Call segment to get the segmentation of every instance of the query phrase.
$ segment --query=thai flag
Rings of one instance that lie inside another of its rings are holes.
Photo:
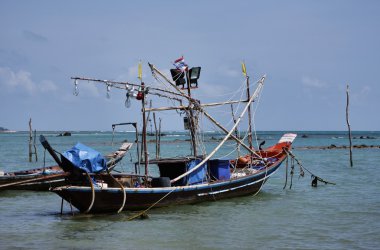
[[[188,70],[188,66],[185,62],[183,56],[181,56],[181,57],[176,60],[175,60],[173,65],[178,69],[182,71],[181,72],[187,71]]]

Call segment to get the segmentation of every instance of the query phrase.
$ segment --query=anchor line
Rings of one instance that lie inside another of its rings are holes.
[[[292,152],[285,148],[284,147],[285,152],[290,156],[293,161],[295,161],[300,168],[300,176],[298,177],[304,177],[305,173],[305,171],[309,173],[314,181],[315,183],[315,179],[316,180],[326,184],[336,185],[337,184],[329,181],[327,181],[325,180],[311,172],[311,171],[302,165],[302,164]],[[294,168],[294,166],[291,167]],[[292,176],[292,171],[291,174]]]

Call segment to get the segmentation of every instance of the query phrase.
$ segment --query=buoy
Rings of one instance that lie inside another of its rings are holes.
[[[318,183],[318,179],[315,175],[314,178],[311,183],[312,187],[317,187]]]

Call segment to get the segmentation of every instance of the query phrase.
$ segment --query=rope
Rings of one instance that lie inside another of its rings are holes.
[[[291,158],[291,164],[290,179],[290,185],[289,189],[293,188],[292,187],[292,183],[294,172],[294,158]]]
[[[156,202],[149,207],[145,210],[141,212],[136,215],[132,216],[127,219],[129,221],[134,220],[135,218],[144,216],[145,213],[151,209],[161,201],[171,194],[173,192],[178,189],[176,188],[175,188],[166,194]]]
[[[260,187],[258,191],[252,196],[254,196],[258,195],[258,194],[261,190],[265,182],[265,180],[267,176],[268,165],[270,164],[266,163],[265,166],[265,175],[262,182]]]
[[[288,168],[289,160],[288,156],[286,162],[286,166],[285,170],[286,174],[285,183],[283,189],[285,189],[287,185],[288,175]]]
[[[123,200],[122,205],[117,212],[118,213],[120,213],[123,209],[125,205],[126,201],[126,194],[124,186],[115,178],[112,174],[108,173],[115,182],[118,183],[119,187],[120,185],[121,191],[123,194]]]
[[[89,173],[86,172],[86,174],[89,180],[91,188],[92,195],[92,199],[90,204],[86,211],[83,212],[86,213],[90,212],[91,208],[92,209],[95,199],[95,192],[93,183],[91,178],[89,174]]]
[[[299,165],[300,169],[300,177],[304,177],[304,170],[305,170],[310,174],[313,179],[314,177],[314,183],[317,181],[319,181],[326,184],[336,185],[336,183],[330,182],[323,179],[319,177],[314,174],[309,170],[301,164],[301,163],[292,152],[285,148],[284,147],[285,152]],[[315,185],[316,187],[316,184],[312,184]]]

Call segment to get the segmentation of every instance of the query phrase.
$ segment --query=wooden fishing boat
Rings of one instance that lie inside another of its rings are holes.
[[[148,64],[153,75],[159,82],[166,81],[174,90],[164,89],[146,85],[142,81],[139,64],[139,75],[140,83],[120,82],[79,77],[73,77],[75,86],[74,95],[78,95],[78,81],[83,81],[105,84],[108,92],[112,87],[126,91],[126,97],[125,106],[129,108],[131,97],[141,102],[142,110],[141,157],[139,153],[134,174],[111,174],[107,173],[97,174],[79,169],[71,162],[64,157],[59,158],[53,150],[48,150],[57,162],[68,174],[68,185],[51,189],[56,193],[80,211],[86,213],[119,212],[125,210],[149,209],[153,207],[158,207],[209,201],[258,193],[264,184],[276,171],[287,157],[296,134],[285,134],[277,144],[265,149],[261,149],[262,143],[257,151],[253,147],[251,103],[256,100],[264,84],[265,75],[257,81],[254,93],[250,94],[250,83],[245,68],[245,64],[241,65],[245,79],[247,99],[242,100],[203,104],[191,96],[191,89],[198,87],[198,80],[200,73],[200,67],[189,68],[184,62],[183,57],[175,61],[176,69],[170,70],[173,81],[163,74],[154,65]],[[160,131],[156,131],[156,158],[150,159],[147,144],[147,124],[150,112],[158,112],[173,110],[185,113],[184,126],[189,131],[191,146],[191,155],[185,157],[161,158],[159,154],[161,145],[159,137]],[[204,147],[199,146],[202,142],[199,135],[199,116],[205,117],[226,134],[225,136],[211,152],[207,153]],[[233,119],[234,125],[229,130],[223,126],[206,111],[206,107],[213,107],[223,105],[231,105],[239,103],[245,103],[238,119]],[[219,158],[212,158],[229,138],[235,140],[239,148],[246,150],[247,154],[243,157]],[[147,96],[163,98],[179,102],[178,106],[152,108],[152,104],[147,108]],[[248,114],[248,126],[246,140],[237,135],[237,127],[247,112]],[[148,173],[153,164],[159,168],[159,176],[152,176]],[[144,174],[139,173],[140,166],[144,168]]]
[[[285,149],[290,150],[294,134],[287,134],[275,146],[256,152],[259,157],[247,155],[244,159],[226,160],[210,160],[199,170],[193,176],[171,183],[170,175],[175,176],[180,170],[184,171],[189,164],[200,159],[189,158],[173,159],[164,159],[150,162],[157,164],[160,169],[160,177],[149,177],[146,182],[140,183],[140,177],[135,175],[115,174],[111,176],[106,174],[90,176],[96,180],[94,182],[90,181],[83,185],[71,185],[58,187],[52,190],[82,212],[100,213],[109,212],[119,212],[123,210],[142,210],[153,206],[160,207],[184,204],[191,204],[206,201],[214,201],[222,199],[258,193],[269,177],[273,175],[287,156]],[[206,174],[200,178],[192,178],[202,172]],[[194,184],[190,180],[201,182]],[[253,159],[248,163],[246,159]]]
[[[0,190],[23,190],[46,191],[51,188],[61,186],[66,184],[65,177],[69,174],[63,170],[59,165],[45,167],[19,171],[11,172],[5,172],[0,175]],[[118,150],[112,153],[105,156],[107,162],[107,166],[110,171],[115,167],[117,163],[121,161],[131,147],[133,143],[124,142]]]

